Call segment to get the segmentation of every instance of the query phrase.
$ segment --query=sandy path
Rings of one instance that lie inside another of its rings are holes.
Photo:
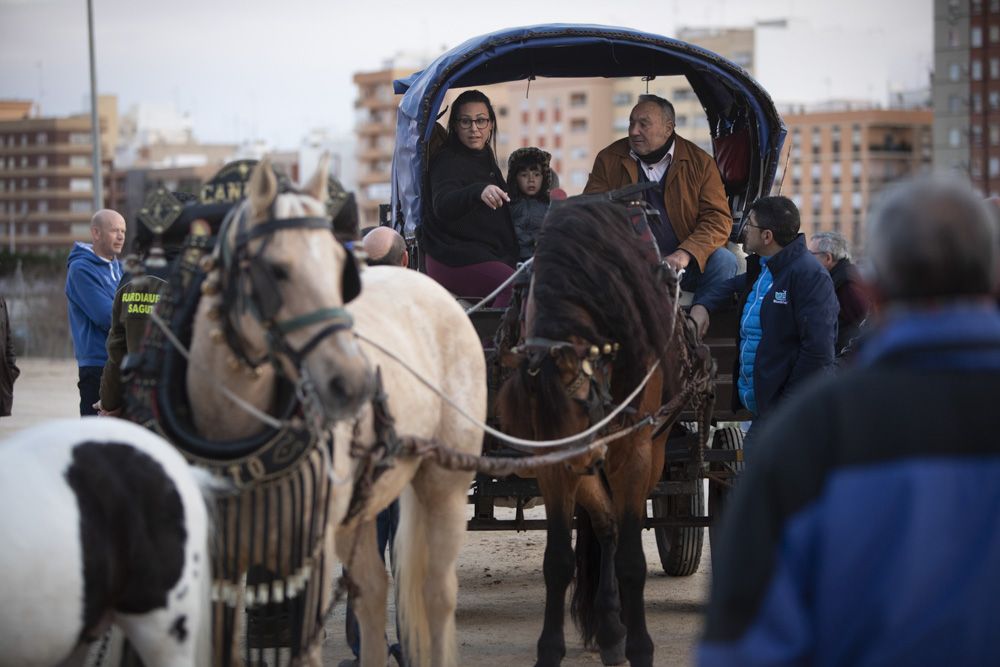
[[[534,531],[523,533],[501,532],[470,532],[459,560],[459,597],[457,617],[460,656],[463,665],[497,667],[533,665],[537,636],[541,626],[544,592],[541,568],[545,533]],[[693,647],[700,629],[710,570],[707,542],[700,571],[689,578],[665,577],[659,564],[653,532],[646,531],[643,539],[650,573],[646,589],[647,624],[656,647],[656,666],[691,665]],[[28,359],[18,361],[23,373],[15,386],[13,416],[0,419],[0,436],[7,435],[48,418],[77,416],[78,408],[75,362],[68,360]],[[332,666],[350,655],[343,638],[343,606],[339,606],[329,618],[325,666]],[[584,651],[574,629],[567,618],[567,654],[564,666],[601,665],[598,654]],[[540,516],[541,508],[528,511],[528,517]]]

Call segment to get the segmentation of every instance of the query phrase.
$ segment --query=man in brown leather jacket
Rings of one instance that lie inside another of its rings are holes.
[[[631,111],[628,137],[614,142],[599,153],[584,191],[585,194],[605,192],[641,182],[657,182],[661,185],[644,191],[645,198],[660,213],[660,219],[652,223],[652,231],[667,262],[677,270],[684,270],[681,288],[698,294],[735,275],[738,267],[736,256],[724,247],[732,227],[732,218],[718,167],[712,157],[674,132],[674,110],[669,101],[654,95],[640,95],[638,104]]]

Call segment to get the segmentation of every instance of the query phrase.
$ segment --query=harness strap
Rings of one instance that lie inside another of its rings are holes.
[[[331,326],[339,324],[341,329],[350,328],[353,324],[353,317],[342,307],[320,309],[297,317],[275,323],[277,328],[282,334],[287,334],[302,328],[327,320],[334,320]]]
[[[314,348],[328,336],[339,331],[350,328],[352,323],[349,319],[348,321],[339,320],[328,325],[315,334],[303,347],[298,350],[294,350],[291,346],[287,346],[287,353],[293,360],[296,366],[300,366],[306,357],[311,353]]]
[[[320,229],[333,230],[329,218],[310,216],[266,221],[256,225],[248,231],[242,233],[241,243],[245,243],[260,237],[270,235],[276,232],[291,229]]]

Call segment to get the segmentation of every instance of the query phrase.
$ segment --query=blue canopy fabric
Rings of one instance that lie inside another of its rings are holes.
[[[682,41],[626,28],[575,24],[552,24],[506,29],[470,39],[438,57],[426,69],[394,82],[395,93],[404,94],[398,108],[396,138],[392,169],[393,223],[399,228],[398,216],[402,214],[407,231],[421,224],[426,168],[426,142],[430,137],[437,114],[448,90],[539,77],[564,78],[589,77],[686,76],[704,106],[712,127],[730,127],[742,113],[753,127],[757,145],[751,147],[759,161],[752,171],[758,175],[757,195],[768,193],[776,171],[778,157],[786,130],[767,92],[742,68],[714,53]]]

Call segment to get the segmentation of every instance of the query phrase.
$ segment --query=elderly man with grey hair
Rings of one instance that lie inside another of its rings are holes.
[[[870,217],[866,247],[872,264],[873,332],[859,350],[853,367],[804,391],[786,403],[758,433],[756,456],[731,496],[715,550],[712,594],[698,663],[703,664],[1000,665],[1000,645],[994,639],[1000,611],[1000,440],[994,402],[1000,394],[1000,313],[996,306],[1000,244],[997,219],[967,183],[930,178],[892,186]]]
[[[870,300],[864,289],[857,268],[852,264],[847,242],[842,234],[832,231],[824,231],[813,234],[808,243],[808,249],[830,273],[840,308],[838,319],[838,331],[835,347],[836,354],[840,356],[851,340],[857,337],[859,328],[867,317],[871,307]]]
[[[738,268],[737,256],[724,247],[729,238],[733,222],[720,172],[713,158],[700,148],[675,133],[675,111],[670,101],[654,95],[640,95],[638,103],[630,113],[628,136],[609,145],[598,154],[584,190],[585,194],[608,192],[638,183],[657,183],[642,193],[646,201],[658,211],[660,217],[651,224],[651,230],[667,263],[677,270],[685,270],[680,287],[698,296],[736,275]]]

